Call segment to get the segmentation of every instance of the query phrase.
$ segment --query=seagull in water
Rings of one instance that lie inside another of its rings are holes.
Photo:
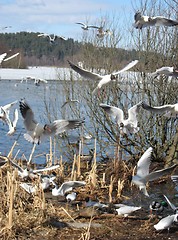
[[[21,114],[24,119],[24,124],[28,133],[24,134],[24,138],[28,141],[37,144],[39,144],[43,138],[44,137],[46,136],[57,135],[66,131],[70,129],[74,129],[79,127],[80,126],[81,126],[84,121],[84,120],[79,119],[73,120],[67,120],[61,119],[63,120],[55,120],[53,123],[49,124],[42,125],[39,123],[34,119],[34,114],[32,110],[29,105],[24,101],[26,100],[21,100],[20,103],[20,110]]]
[[[142,102],[142,106],[145,110],[155,113],[160,114],[164,114],[164,117],[177,117],[178,115],[178,103],[174,104],[171,105],[171,104],[155,107],[152,107],[148,105],[144,102]]]
[[[171,167],[156,171],[149,173],[149,169],[151,161],[151,158],[153,150],[151,146],[150,148],[148,148],[139,160],[137,164],[137,171],[136,175],[132,176],[131,179],[133,184],[137,185],[144,195],[149,197],[149,195],[146,189],[146,185],[148,181],[149,182],[157,179],[161,177],[170,173],[170,171],[174,169],[177,165],[175,164],[172,166]]]
[[[164,74],[166,76],[171,76],[177,78],[178,76],[178,70],[173,67],[169,67],[165,66],[166,67],[162,67],[158,69],[155,69],[157,70],[153,73],[151,73],[151,76],[156,77],[159,75]]]
[[[55,196],[65,196],[66,193],[73,190],[73,188],[79,187],[81,186],[85,186],[86,184],[86,182],[82,181],[71,181],[65,182],[59,187],[52,179],[51,181],[54,186],[55,186],[52,190],[52,195]]]
[[[135,21],[134,26],[135,28],[140,29],[141,29],[145,27],[156,26],[176,26],[178,25],[178,21],[166,18],[162,16],[157,16],[153,17],[147,16],[143,16],[140,11],[137,11],[134,16]]]
[[[102,86],[110,82],[111,81],[115,81],[117,79],[118,75],[119,74],[123,72],[128,70],[134,66],[138,63],[138,60],[135,60],[131,62],[122,69],[117,72],[111,74],[105,75],[101,75],[94,73],[91,72],[79,67],[68,60],[68,62],[71,68],[78,73],[83,77],[87,79],[94,80],[98,80],[99,82],[97,86],[93,91],[93,95],[97,90],[100,90]]]
[[[128,118],[126,119],[124,119],[124,115],[123,110],[122,110],[119,108],[105,104],[100,103],[100,107],[103,108],[106,113],[107,113],[116,120],[117,124],[119,125],[121,134],[137,133],[139,131],[139,127],[137,125],[138,123],[137,116],[141,107],[142,102],[139,102],[139,103],[135,105],[128,110]]]

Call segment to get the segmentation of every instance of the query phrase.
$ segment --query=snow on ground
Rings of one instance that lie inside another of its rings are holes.
[[[40,67],[30,67],[27,69],[19,69],[5,68],[1,68],[0,71],[0,79],[3,80],[7,80],[5,79],[12,80],[21,80],[24,78],[28,77],[37,78],[35,79],[40,78],[48,80],[57,80],[61,79],[62,81],[65,77],[67,81],[68,76],[69,78],[70,72],[68,68],[46,67],[42,67],[42,66]]]

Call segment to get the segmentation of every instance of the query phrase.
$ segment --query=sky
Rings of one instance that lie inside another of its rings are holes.
[[[61,35],[67,38],[73,38],[79,40],[82,30],[80,26],[75,23],[77,22],[88,22],[88,24],[95,24],[102,17],[108,15],[110,16],[115,15],[122,18],[128,15],[134,14],[134,8],[133,10],[132,0],[0,0],[0,24],[1,32],[21,32],[19,31],[37,32]],[[2,27],[11,26],[11,28],[6,29],[2,31]]]

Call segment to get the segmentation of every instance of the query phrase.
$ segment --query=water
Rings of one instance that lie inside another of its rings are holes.
[[[48,84],[42,84],[39,86],[35,86],[34,82],[27,82],[20,83],[20,81],[12,80],[2,80],[0,83],[1,88],[0,105],[2,106],[11,102],[25,98],[31,107],[35,115],[35,119],[40,122],[45,124],[49,122],[49,120],[53,121],[56,119],[68,118],[73,119],[80,115],[76,105],[75,107],[75,112],[70,111],[70,115],[66,108],[69,106],[67,106],[61,110],[61,105],[65,102],[66,98],[66,94],[64,94],[65,89],[64,88],[64,81],[49,81]],[[33,145],[24,139],[23,135],[26,131],[23,123],[23,119],[19,110],[19,119],[17,125],[17,130],[13,136],[7,136],[8,126],[1,122],[0,123],[0,149],[1,155],[7,155],[15,141],[17,141],[17,145],[14,150],[13,157],[19,149],[18,158],[29,158]],[[50,145],[50,141],[47,137],[41,144],[37,146],[35,152],[33,161],[40,163],[45,163],[46,159],[46,153],[49,153]],[[60,145],[56,145],[56,157],[59,159],[67,149],[65,146],[66,139],[60,139]],[[69,131],[69,142],[76,142],[78,139],[80,134],[79,130]],[[11,119],[13,116],[13,109],[19,109],[19,102],[11,111]],[[65,153],[63,157],[67,160],[69,154]]]

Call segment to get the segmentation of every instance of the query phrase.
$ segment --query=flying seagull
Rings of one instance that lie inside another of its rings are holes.
[[[18,111],[16,108],[14,111],[14,115],[13,120],[14,121],[10,120],[9,115],[5,113],[6,117],[6,123],[8,124],[9,128],[9,130],[7,134],[8,135],[10,136],[14,134],[16,130],[16,127],[18,119]],[[3,108],[2,111],[4,111]]]
[[[96,26],[92,25],[88,25],[84,23],[80,22],[75,23],[81,25],[81,28],[84,30],[89,30],[89,28],[99,28]]]
[[[53,35],[52,37],[50,34],[42,33],[37,35],[39,37],[48,37],[51,44],[52,44],[58,39],[65,40],[67,39],[62,36],[58,36],[54,34]]]
[[[52,179],[51,181],[54,186],[55,186],[52,190],[52,195],[55,196],[64,196],[65,194],[66,193],[73,190],[73,188],[74,188],[86,185],[86,182],[82,181],[71,181],[65,182],[59,187]]]
[[[8,124],[7,118],[9,118],[9,115],[11,107],[12,107],[19,101],[15,101],[13,102],[12,102],[3,106],[0,107],[0,119],[4,122]]]
[[[146,183],[157,179],[165,175],[170,173],[177,165],[175,164],[168,168],[167,168],[149,173],[149,167],[150,167],[152,151],[153,151],[152,147],[151,147],[149,148],[148,148],[139,160],[137,164],[137,171],[136,175],[132,176],[132,183],[138,186],[139,188],[143,193],[145,195],[149,197],[149,195],[146,189]]]
[[[147,16],[143,16],[140,11],[137,11],[134,16],[135,21],[134,26],[135,28],[140,29],[141,29],[145,27],[154,26],[176,26],[178,25],[178,21],[166,18],[162,16],[157,16],[153,17]]]
[[[40,143],[43,137],[53,135],[57,135],[66,131],[70,129],[74,129],[79,127],[80,126],[81,126],[84,121],[84,120],[79,119],[73,120],[63,120],[65,119],[59,120],[55,120],[53,123],[49,124],[42,125],[35,120],[34,118],[34,114],[32,110],[29,105],[24,101],[26,100],[21,100],[20,103],[20,110],[21,114],[24,119],[24,124],[26,128],[27,132],[24,136],[26,140],[33,143],[38,144]]]
[[[174,104],[171,105],[171,104],[155,107],[152,107],[148,105],[144,102],[142,102],[142,106],[145,110],[155,113],[160,114],[164,114],[165,117],[177,117],[178,115],[178,103]]]
[[[135,60],[131,62],[122,69],[117,72],[111,74],[105,75],[104,76],[94,73],[91,72],[79,67],[68,60],[69,64],[72,69],[78,73],[83,77],[87,79],[94,80],[98,80],[99,82],[97,86],[94,90],[93,93],[94,93],[98,90],[104,85],[108,83],[113,80],[116,80],[118,75],[119,74],[123,72],[128,70],[134,66],[138,63],[138,60]]]
[[[121,134],[124,134],[135,133],[139,131],[139,127],[137,125],[138,123],[137,116],[141,107],[142,102],[139,102],[139,103],[135,105],[128,110],[128,118],[126,119],[124,119],[124,115],[123,110],[122,110],[119,108],[105,104],[101,103],[100,106],[103,110],[116,120],[116,123],[119,125]]]
[[[178,76],[178,70],[173,67],[169,67],[165,66],[166,67],[162,67],[158,69],[157,68],[155,72],[151,73],[151,76],[156,77],[159,75],[165,74],[163,75],[167,76],[171,76],[177,78]]]

